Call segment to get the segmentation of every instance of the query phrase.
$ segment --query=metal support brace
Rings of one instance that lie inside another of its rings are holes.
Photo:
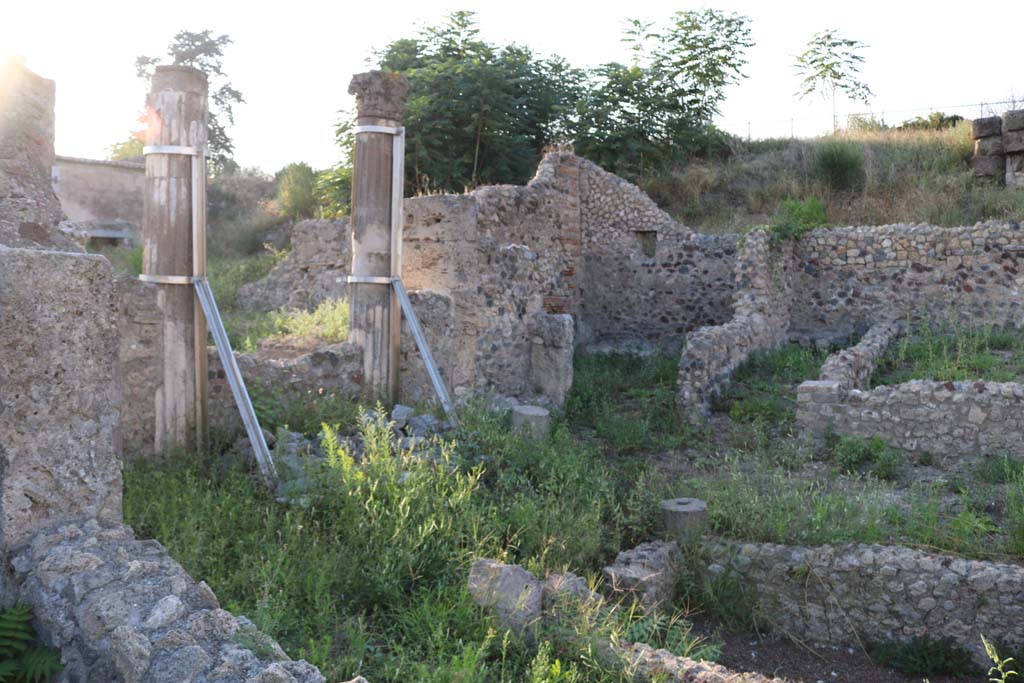
[[[205,333],[199,334],[204,322],[208,323],[231,390],[244,424],[264,481],[273,492],[277,490],[279,482],[275,466],[264,437],[231,346],[206,275],[206,198],[205,191],[206,163],[204,150],[188,146],[155,145],[143,147],[143,155],[158,154],[191,156],[193,275],[170,275],[140,274],[139,279],[148,283],[171,285],[192,285],[199,304],[196,314],[196,380],[197,406],[200,412],[199,419],[204,420],[206,415],[200,406],[205,405],[208,382],[206,367],[207,341]],[[200,424],[199,432],[205,433],[208,425]]]

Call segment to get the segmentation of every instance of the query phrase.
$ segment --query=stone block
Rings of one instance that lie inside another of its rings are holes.
[[[972,158],[971,163],[975,177],[994,178],[998,178],[1001,182],[1005,174],[1005,156],[999,155],[991,156],[977,156]]]
[[[517,405],[512,408],[512,426],[514,431],[535,439],[542,439],[546,437],[548,431],[550,415],[548,410],[539,406],[523,405]]]
[[[480,559],[471,566],[468,581],[468,589],[476,604],[491,610],[502,626],[528,638],[533,636],[540,622],[542,611],[543,588],[541,583],[528,571],[517,565],[509,565],[490,559]]]
[[[975,141],[974,156],[984,156],[1003,155],[1005,150],[1002,136],[993,136],[995,137],[982,138]]]
[[[1017,153],[1024,152],[1024,130],[1010,131],[1002,136],[1003,144],[1006,153]]]
[[[997,116],[974,119],[971,123],[971,131],[972,139],[976,140],[982,138],[996,136],[1002,134],[1002,118]]]
[[[1002,116],[1003,126],[1003,132],[1024,130],[1024,110],[1013,110],[1005,112]]]
[[[0,400],[0,548],[16,545],[40,529],[63,519],[80,516],[120,521],[122,492],[120,424],[120,392],[113,278],[109,262],[99,256],[0,247]]]
[[[1011,154],[1006,157],[1006,174],[1005,178],[1007,187],[1018,189],[1024,188],[1024,154]]]
[[[615,563],[604,568],[603,573],[607,589],[613,596],[622,595],[638,600],[644,611],[649,614],[657,612],[664,606],[670,605],[674,595],[677,575],[682,559],[679,547],[675,542],[653,542],[642,544],[631,550],[620,552],[616,558]]]

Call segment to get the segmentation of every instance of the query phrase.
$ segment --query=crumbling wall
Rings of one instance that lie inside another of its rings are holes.
[[[53,144],[55,83],[29,71],[16,61],[0,64],[0,244],[12,247],[45,249],[82,252],[81,247],[57,228],[65,218],[51,185],[51,168],[55,158]]]
[[[622,341],[640,340],[672,353],[678,352],[685,334],[699,327],[724,323],[731,317],[737,240],[735,235],[716,236],[699,234],[676,222],[637,187],[581,158],[579,177],[582,243],[581,340]]]
[[[684,419],[698,421],[707,415],[712,400],[729,382],[733,372],[756,350],[777,347],[789,338],[793,301],[792,246],[787,244],[773,247],[766,230],[755,230],[746,235],[736,262],[736,292],[732,318],[722,325],[702,327],[686,335],[680,359],[677,387],[677,407]]]
[[[184,681],[214,680],[228,683],[285,681],[299,683],[323,683],[325,679],[316,668],[304,661],[291,661],[275,641],[257,630],[251,621],[222,610],[215,595],[204,582],[197,582],[155,541],[137,541],[129,527],[88,520],[56,525],[35,536],[17,555],[13,562],[24,599],[32,604],[42,640],[60,650],[64,669],[61,680],[136,683],[180,683]]]
[[[120,379],[116,338],[114,292],[110,265],[103,257],[36,250],[12,249],[0,245],[0,466],[0,556],[57,518],[81,515],[119,521],[121,512],[121,445],[119,429]]]
[[[549,371],[554,358],[562,375],[571,377],[571,346],[561,336],[548,334],[553,328],[546,319],[557,311],[575,308],[575,285],[569,267],[573,245],[562,241],[567,230],[561,196],[546,180],[525,187],[499,186],[484,188],[468,195],[415,198],[407,201],[403,255],[403,281],[410,290],[417,290],[425,313],[422,321],[434,356],[455,396],[463,396],[482,391],[517,397],[541,392],[546,386],[534,381],[531,369],[535,346],[548,351],[536,355]],[[402,392],[414,400],[428,399],[432,392],[411,337],[403,340]],[[560,404],[565,394],[549,385],[549,400]]]
[[[346,280],[351,264],[351,233],[348,218],[342,219],[318,219],[301,221],[292,228],[291,241],[291,253],[262,280],[244,285],[238,289],[235,303],[246,310],[269,311],[283,307],[310,310],[327,300],[344,298],[346,294]]]
[[[323,676],[307,662],[291,662],[273,640],[256,632],[251,623],[219,609],[216,598],[205,584],[194,582],[157,542],[136,540],[131,529],[121,524],[122,472],[119,412],[121,401],[114,278],[109,263],[100,256],[0,247],[0,441],[0,585],[3,605],[17,597],[31,604],[43,643],[60,649],[64,669],[61,680],[166,683],[203,679],[234,683],[268,681],[324,682]]]

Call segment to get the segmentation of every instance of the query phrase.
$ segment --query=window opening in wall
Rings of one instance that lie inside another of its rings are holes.
[[[657,231],[651,230],[635,230],[638,239],[642,253],[649,258],[654,258],[656,255]]]

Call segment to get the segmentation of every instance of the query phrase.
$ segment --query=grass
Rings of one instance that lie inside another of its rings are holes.
[[[735,540],[810,545],[850,542],[900,544],[981,558],[1024,557],[1024,465],[995,455],[980,466],[976,478],[991,481],[987,489],[936,482],[901,484],[898,477],[909,464],[878,440],[839,440],[824,454],[815,454],[787,435],[795,383],[816,375],[826,352],[796,347],[756,354],[738,373],[731,401],[716,430],[697,431],[679,423],[672,399],[676,360],[661,356],[577,355],[576,380],[565,410],[543,441],[525,441],[510,432],[506,417],[469,405],[439,464],[395,451],[384,419],[363,428],[368,449],[358,464],[330,436],[356,424],[357,407],[334,397],[267,395],[253,397],[264,422],[314,434],[326,423],[328,462],[309,473],[315,485],[303,507],[280,504],[265,492],[252,468],[208,454],[155,463],[134,461],[126,467],[125,517],[141,536],[158,538],[189,572],[212,585],[226,608],[248,615],[295,656],[311,660],[333,681],[363,675],[373,681],[620,682],[630,681],[625,665],[598,644],[609,638],[643,640],[679,654],[715,658],[717,645],[695,636],[684,614],[648,619],[622,607],[600,613],[575,605],[558,625],[546,624],[532,644],[503,631],[469,596],[464,585],[471,563],[481,556],[522,565],[539,576],[571,569],[593,583],[618,550],[656,537],[659,500],[689,495],[707,500],[710,532]],[[680,592],[721,624],[749,628],[756,596],[727,575],[684,582]],[[948,652],[925,645],[892,656],[911,662],[942,663]],[[691,466],[668,478],[652,464],[666,448]],[[828,461],[816,476],[805,468],[823,456]],[[987,513],[991,499],[1003,503],[998,520]],[[750,408],[747,395],[761,395],[767,407]]]
[[[286,506],[266,494],[252,473],[236,466],[214,467],[209,456],[159,463],[134,462],[126,470],[125,517],[141,536],[158,538],[192,575],[208,581],[228,609],[249,615],[260,628],[277,637],[292,656],[307,658],[322,668],[330,681],[364,675],[375,681],[480,681],[563,680],[598,681],[628,681],[623,663],[595,655],[594,641],[649,627],[674,647],[711,654],[680,622],[666,628],[636,625],[640,617],[625,609],[570,618],[561,628],[544,630],[536,647],[499,631],[493,621],[471,601],[464,586],[469,566],[479,556],[520,563],[539,575],[568,568],[594,576],[618,549],[646,539],[652,516],[643,463],[610,465],[597,447],[575,441],[564,424],[557,425],[545,442],[523,442],[510,433],[505,417],[468,409],[453,443],[444,446],[444,467],[392,450],[389,428],[381,422],[366,428],[367,451],[360,465],[336,448],[329,455],[330,464],[315,473],[316,487],[305,506]]]
[[[773,424],[779,426],[790,426],[795,418],[795,386],[801,382],[816,378],[827,355],[827,351],[792,345],[773,350],[756,351],[734,374],[732,382],[717,401],[715,407],[718,411],[725,412],[736,422]]]
[[[566,403],[565,414],[576,430],[587,429],[610,451],[621,453],[671,449],[685,444],[692,436],[692,429],[680,420],[675,407],[675,397],[678,359],[666,355],[634,356],[623,354],[578,354],[574,359],[574,385]]]
[[[987,380],[992,381],[1015,381],[1024,376],[1024,336],[1013,330],[1000,331],[989,328],[948,328],[936,330],[921,325],[914,332],[899,339],[884,355],[872,378],[872,386],[896,384],[916,379],[931,379],[939,381]]]
[[[825,203],[828,225],[871,225],[926,222],[945,226],[968,225],[989,219],[1017,220],[1024,211],[1024,194],[975,180],[967,164],[973,150],[967,122],[946,130],[854,130],[815,139],[771,139],[737,144],[728,160],[708,162],[693,161],[663,176],[647,181],[643,187],[661,206],[687,224],[704,232],[741,232],[751,225],[769,224],[781,203],[793,197],[816,197]],[[823,151],[844,160],[821,166]],[[849,185],[843,171],[857,165],[850,157],[860,159],[860,171],[853,170]]]

